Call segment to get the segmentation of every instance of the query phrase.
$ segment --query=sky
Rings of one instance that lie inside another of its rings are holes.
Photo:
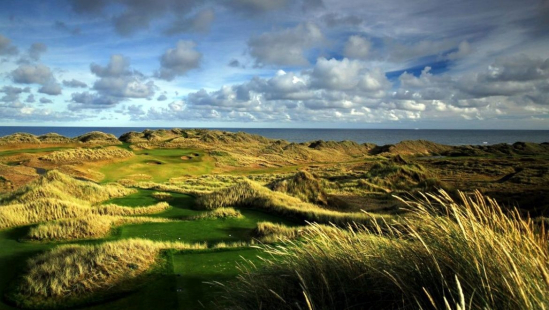
[[[549,129],[549,0],[350,0],[346,1],[328,0],[61,0],[45,1],[23,0],[0,0],[0,126],[214,127],[460,129]]]

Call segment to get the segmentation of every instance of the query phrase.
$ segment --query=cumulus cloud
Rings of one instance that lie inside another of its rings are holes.
[[[361,36],[354,35],[349,38],[344,47],[344,55],[349,58],[361,59],[365,59],[368,57],[371,47],[371,42],[367,39]]]
[[[28,51],[29,57],[33,60],[38,61],[40,58],[41,54],[47,51],[47,47],[45,44],[41,43],[33,43],[30,47]]]
[[[324,36],[317,25],[308,22],[297,25],[296,27],[274,32],[267,32],[260,35],[252,37],[248,42],[249,53],[255,60],[257,65],[271,64],[276,65],[290,66],[295,65],[305,65],[309,64],[305,54],[308,49],[320,46],[324,41]]]
[[[39,102],[42,104],[48,104],[53,103],[53,101],[49,99],[45,98],[40,98]]]
[[[75,79],[71,79],[73,80],[63,80],[63,85],[67,87],[80,88],[86,88],[88,87],[86,83],[80,81]]]
[[[0,55],[7,55],[5,56],[17,55],[19,52],[17,47],[11,44],[11,40],[8,38],[0,34]]]
[[[167,96],[164,94],[160,94],[162,95],[158,96],[157,101],[163,101],[167,100]]]
[[[174,102],[165,107],[152,108],[141,118],[168,119],[182,119],[228,121],[297,122],[367,122],[404,121],[413,122],[424,119],[453,120],[457,116],[465,120],[491,119],[509,115],[524,117],[537,110],[536,106],[547,106],[549,102],[549,60],[521,55],[496,59],[488,69],[456,76],[445,74],[433,74],[427,66],[418,77],[409,73],[403,73],[396,84],[391,83],[380,68],[370,67],[367,62],[345,59],[340,60],[320,58],[312,69],[300,73],[279,71],[270,78],[255,77],[244,83],[224,86],[214,91],[201,90],[189,94],[185,101]]]
[[[6,94],[2,97],[0,99],[1,102],[14,102],[18,100],[21,93],[26,93],[30,92],[30,88],[28,87],[22,88],[11,86],[2,86],[4,87],[0,88],[0,93]]]
[[[452,52],[447,55],[446,54],[446,59],[453,60],[459,59],[465,57],[470,54],[471,54],[472,50],[471,46],[470,45],[467,41],[462,41],[458,46],[456,51]]]
[[[156,72],[156,77],[169,81],[173,80],[175,77],[183,75],[191,70],[199,67],[202,58],[202,54],[194,49],[196,46],[195,42],[180,40],[177,44],[175,48],[168,49],[161,57],[160,62],[161,66],[160,70]]]
[[[60,85],[59,84],[55,82],[50,80],[50,81],[42,86],[38,91],[40,93],[42,93],[50,95],[55,95],[53,96],[59,95],[62,93],[62,89]]]
[[[77,111],[87,109],[104,109],[113,107],[120,102],[119,100],[98,94],[96,93],[83,92],[79,93],[74,93],[71,95],[72,99],[72,103],[68,104],[68,109],[73,111]]]
[[[32,94],[30,94],[26,97],[28,98],[24,101],[27,103],[34,103],[36,101],[34,95]]]
[[[41,64],[32,65],[28,64],[22,64],[16,69],[11,72],[11,76],[14,82],[18,83],[27,84],[32,84],[34,83],[44,85],[53,80],[55,80],[51,71],[49,67]]]
[[[211,24],[215,17],[214,9],[205,9],[200,11],[193,16],[187,18],[183,16],[175,20],[168,29],[163,32],[168,35],[174,35],[182,33],[190,32],[194,32],[205,33],[209,32]]]
[[[143,75],[139,72],[131,69],[129,60],[121,55],[112,55],[109,62],[105,67],[94,63],[90,65],[91,72],[100,78],[93,84],[93,89],[98,91],[101,95],[106,96],[122,98],[148,98],[154,95],[155,89],[154,81],[144,81]]]

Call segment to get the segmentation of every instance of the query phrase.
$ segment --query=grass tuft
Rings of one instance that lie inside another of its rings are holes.
[[[424,195],[420,200],[405,200],[412,213],[397,229],[385,231],[362,228],[353,232],[340,229],[326,230],[315,224],[311,226],[312,232],[306,232],[302,241],[286,241],[284,245],[265,246],[265,251],[274,257],[263,267],[245,266],[237,283],[226,287],[229,306],[233,309],[382,309],[408,308],[463,309],[544,309],[549,305],[549,245],[546,236],[537,229],[531,220],[521,218],[517,212],[505,213],[496,201],[483,196],[478,192],[471,196],[461,195],[457,202],[444,192]]]

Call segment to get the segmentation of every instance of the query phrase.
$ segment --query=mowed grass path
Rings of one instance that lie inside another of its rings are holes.
[[[201,151],[177,149],[154,149],[148,150],[133,151],[137,155],[126,159],[102,165],[96,169],[105,175],[102,181],[104,183],[116,181],[125,178],[132,178],[132,175],[136,175],[143,174],[152,177],[152,181],[159,182],[163,182],[175,177],[179,177],[183,175],[197,175],[206,174],[212,171],[215,165],[214,159],[209,157]]]

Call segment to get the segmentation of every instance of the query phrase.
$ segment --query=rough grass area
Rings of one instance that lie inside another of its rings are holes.
[[[3,198],[0,203],[4,204],[9,203],[27,203],[38,199],[51,198],[79,203],[85,202],[92,203],[96,203],[113,198],[128,195],[136,190],[126,188],[117,184],[108,184],[103,186],[87,181],[80,181],[54,170],[48,172],[35,181]]]
[[[116,216],[115,216],[89,215],[84,217],[63,219],[57,221],[44,223],[30,229],[27,237],[32,240],[46,241],[66,241],[71,240],[94,239],[105,237],[110,234],[112,229],[116,226],[127,224],[148,223],[161,223],[170,222],[171,220],[163,218]]]
[[[91,221],[92,217],[97,220],[99,216],[129,216],[150,214],[162,212],[170,208],[167,202],[161,202],[154,205],[143,207],[125,207],[113,204],[94,206],[90,203],[130,193],[136,191],[113,185],[102,186],[86,181],[79,181],[55,171],[51,171],[35,182],[9,196],[6,200],[11,203],[0,207],[0,229],[54,220],[67,219],[73,219],[53,225],[45,226],[36,231],[44,232],[47,226],[47,235],[34,234],[34,237],[41,239],[51,237],[53,233],[52,229],[61,225],[65,228],[56,233],[62,239],[69,239],[80,233],[75,233],[76,225],[75,219],[87,218],[87,225],[79,235],[101,236],[105,229],[104,220]],[[120,217],[117,221],[111,219],[110,223],[127,223],[132,221],[127,219],[123,220]],[[92,228],[95,222],[97,226],[97,230]],[[63,237],[64,232],[69,234]]]
[[[324,206],[328,205],[328,197],[322,186],[321,181],[310,173],[306,171],[301,171],[290,177],[278,180],[267,185],[268,188],[275,191],[283,192],[298,198],[303,201]]]
[[[242,215],[240,211],[233,209],[235,208],[226,207],[224,208],[220,208],[204,213],[200,215],[194,216],[189,219],[194,220],[215,219],[235,218],[239,218],[243,216]]]
[[[181,243],[163,243],[140,239],[132,239],[87,246],[81,245],[73,245],[61,246],[38,256],[28,261],[27,271],[10,297],[20,306],[28,308],[40,309],[53,306],[70,307],[86,301],[97,294],[104,293],[114,286],[118,286],[139,276],[147,271],[154,265],[161,250],[168,249],[200,249],[205,247],[199,244],[193,245]]]
[[[280,192],[275,192],[255,182],[248,180],[244,180],[236,185],[198,198],[196,204],[197,209],[212,210],[217,208],[230,206],[254,208],[296,220],[323,223],[332,223],[342,226],[346,226],[351,223],[357,223],[370,226],[374,224],[378,221],[385,223],[385,219],[390,220],[390,217],[380,215],[368,214],[361,212],[345,213],[323,209],[316,205],[304,202],[296,198]]]
[[[286,242],[285,246],[265,247],[266,252],[273,257],[265,267],[257,268],[252,265],[244,271],[237,283],[226,286],[227,297],[231,302],[231,309],[391,309],[399,308],[452,309],[544,309],[549,303],[549,245],[545,233],[540,233],[531,220],[522,218],[515,212],[506,214],[496,202],[477,193],[472,198],[462,194],[460,201],[454,201],[445,192],[415,201],[405,201],[412,210],[411,217],[397,230],[382,234],[377,231],[362,229],[353,233],[313,226],[316,232],[308,234],[303,242]]]
[[[56,163],[66,163],[85,162],[89,162],[113,159],[124,158],[130,157],[134,156],[133,152],[121,148],[115,147],[110,147],[106,148],[79,148],[67,150],[53,152],[47,155],[40,157],[41,160]]]

